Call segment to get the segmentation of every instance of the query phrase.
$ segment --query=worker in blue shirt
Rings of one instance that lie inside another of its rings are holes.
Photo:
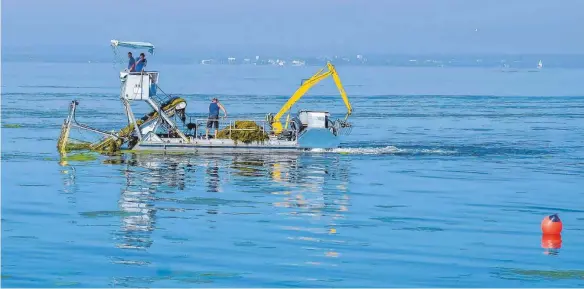
[[[213,128],[214,127],[215,128],[214,137],[216,140],[219,127],[219,114],[220,110],[222,110],[224,114],[224,118],[228,117],[227,116],[227,112],[223,105],[221,104],[217,98],[213,98],[211,103],[209,106],[209,116],[207,124],[206,133],[206,137],[208,140],[209,136],[209,129]]]
[[[128,70],[131,72],[136,71],[134,70],[135,62],[136,62],[131,52],[128,52],[128,56],[129,60],[128,65]]]
[[[146,61],[145,55],[144,53],[140,53],[140,55],[138,59],[136,60],[135,67],[135,71],[139,72],[143,71],[147,64],[147,59]]]

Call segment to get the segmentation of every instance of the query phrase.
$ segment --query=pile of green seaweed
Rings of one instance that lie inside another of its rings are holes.
[[[247,144],[254,142],[263,142],[269,139],[268,134],[258,125],[253,121],[235,121],[235,123],[219,131],[216,138],[223,139],[232,139],[236,143],[241,142]]]
[[[121,138],[108,137],[98,143],[91,146],[91,150],[93,150],[101,153],[112,154],[118,152],[123,144],[124,140],[122,138],[129,136],[134,130],[134,124],[130,124],[125,127],[118,132],[118,136]],[[143,121],[141,119],[136,121],[138,126],[142,125]]]

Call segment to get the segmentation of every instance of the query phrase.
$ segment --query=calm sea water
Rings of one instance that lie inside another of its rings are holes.
[[[70,100],[80,100],[78,120],[101,128],[118,129],[126,122],[117,94],[119,81],[113,66],[94,64],[3,63],[2,71],[2,287],[236,287],[413,287],[417,286],[522,287],[584,287],[584,131],[584,71],[544,69],[540,72],[505,73],[487,68],[415,68],[343,67],[338,70],[354,105],[353,134],[343,139],[343,148],[330,152],[314,151],[300,154],[180,155],[133,154],[61,163],[54,146]],[[188,113],[204,113],[211,96],[219,96],[232,118],[276,112],[303,78],[309,77],[318,67],[190,66],[159,65],[162,90],[188,98]],[[344,109],[330,78],[310,93],[298,108],[327,109],[340,118]],[[561,249],[542,249],[541,219],[556,212],[564,222]]]

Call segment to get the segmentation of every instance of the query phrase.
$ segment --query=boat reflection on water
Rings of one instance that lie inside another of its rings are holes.
[[[296,247],[308,247],[303,263],[323,265],[322,257],[339,257],[343,241],[337,240],[338,224],[349,209],[348,187],[350,164],[348,159],[338,155],[296,153],[279,155],[239,154],[194,155],[152,154],[125,154],[107,159],[103,162],[112,165],[107,167],[119,171],[124,181],[118,201],[119,211],[116,215],[118,229],[113,232],[116,247],[129,251],[114,257],[114,263],[135,265],[153,262],[148,254],[136,253],[143,250],[150,251],[155,239],[152,234],[158,228],[169,242],[189,242],[189,246],[197,246],[200,237],[169,227],[169,222],[178,227],[191,226],[190,229],[216,234],[216,227],[235,226],[237,222],[259,228],[249,227],[250,233],[242,241],[253,242],[265,238],[265,225],[269,226],[268,230],[280,232],[274,238],[283,238],[288,245]],[[242,238],[235,235],[224,238]],[[311,247],[305,242],[314,242]],[[260,235],[254,236],[254,230]],[[187,251],[181,254],[192,254]]]
[[[334,238],[339,232],[338,224],[344,219],[344,215],[349,209],[349,201],[348,188],[350,163],[338,156],[318,157],[305,157],[298,159],[277,161],[272,164],[272,177],[275,182],[282,184],[281,189],[271,193],[281,197],[278,201],[274,202],[274,206],[282,209],[277,213],[288,218],[300,219],[294,226],[282,226],[282,229],[290,231],[289,239],[296,242],[314,252],[311,257],[303,265],[321,266],[326,264],[320,258],[325,257],[337,258],[341,255],[338,249],[344,245],[344,241]]]
[[[206,167],[206,171],[207,187],[209,192],[221,192],[220,184],[219,169],[219,163],[217,159],[213,159],[215,160],[207,160],[205,163]]]
[[[153,244],[149,233],[154,230],[154,222],[156,210],[153,204],[153,192],[147,189],[140,191],[133,191],[129,188],[122,192],[119,205],[122,215],[122,232],[116,235],[119,243],[117,246],[120,248],[137,249],[144,249],[149,247]]]
[[[175,190],[185,190],[185,176],[192,166],[190,158],[163,157],[152,155],[148,156],[133,154],[129,154],[107,160],[106,163],[118,164],[122,165],[122,172],[126,179],[126,185],[122,190],[118,204],[122,215],[122,224],[120,232],[116,233],[118,242],[117,247],[127,249],[148,249],[152,244],[151,234],[155,227],[156,214],[159,209],[155,203],[160,197],[156,194],[171,193]]]

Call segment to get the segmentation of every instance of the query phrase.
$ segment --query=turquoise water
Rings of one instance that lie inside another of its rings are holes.
[[[60,162],[55,146],[60,127],[72,98],[80,101],[78,120],[101,128],[118,129],[126,123],[117,94],[119,84],[116,71],[107,64],[2,63],[2,287],[413,287],[417,286],[466,287],[584,287],[584,231],[581,226],[584,221],[584,88],[581,84],[582,71],[554,69],[532,72],[505,73],[487,68],[415,68],[343,67],[338,70],[354,105],[353,133],[342,140],[342,148],[331,152],[315,151],[299,154],[181,155],[127,154],[117,157],[97,156],[95,160]],[[204,114],[209,98],[217,95],[226,106],[232,118],[276,112],[303,79],[317,71],[317,67],[194,66],[160,65],[162,90],[188,98],[187,112]],[[330,79],[303,100],[301,108],[327,109],[340,118],[344,108]],[[560,250],[543,249],[540,223],[544,215],[558,212],[565,225]]]

